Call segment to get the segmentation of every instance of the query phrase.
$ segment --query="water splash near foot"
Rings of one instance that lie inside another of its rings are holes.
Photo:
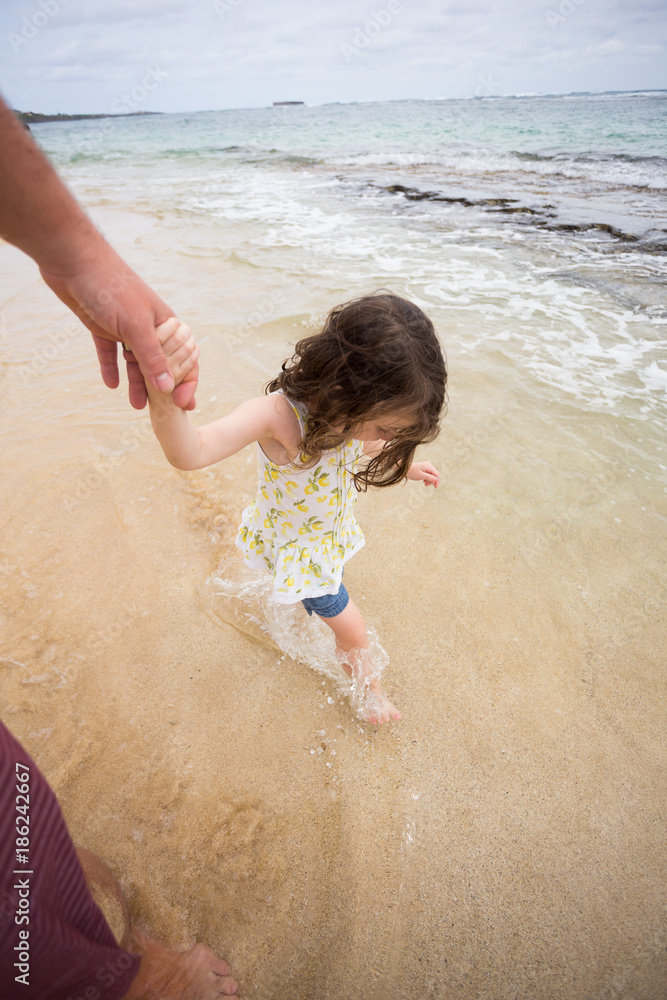
[[[382,688],[380,680],[382,672],[388,661],[388,656],[374,634],[369,632],[369,645],[365,647],[357,647],[346,652],[338,651],[338,658],[346,673],[351,673],[349,691],[351,703],[359,717],[373,724],[380,724],[400,720],[401,714],[391,702]]]
[[[265,573],[258,574],[243,566],[231,569],[226,566],[215,571],[207,580],[206,595],[216,599],[206,601],[207,610],[211,617],[225,622],[265,647],[279,651],[295,661],[306,665],[328,679],[339,695],[347,698],[358,717],[367,722],[387,721],[391,718],[400,717],[380,688],[380,677],[389,660],[372,627],[368,627],[369,647],[344,654],[337,649],[333,634],[316,615],[308,616],[301,602],[287,605],[276,602],[272,597],[271,578]],[[342,665],[347,662],[352,668],[352,677],[348,676]]]

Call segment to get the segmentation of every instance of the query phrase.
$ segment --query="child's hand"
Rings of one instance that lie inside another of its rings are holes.
[[[406,476],[409,480],[422,481],[425,486],[432,485],[437,488],[439,485],[439,472],[430,462],[418,462],[411,465]]]
[[[194,367],[200,355],[200,350],[190,328],[186,325],[178,321],[175,317],[172,317],[156,329],[156,333],[163,350],[176,384],[179,384]]]

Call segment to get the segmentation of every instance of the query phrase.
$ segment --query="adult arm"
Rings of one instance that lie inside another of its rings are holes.
[[[131,404],[141,409],[146,403],[145,381],[164,392],[170,391],[174,382],[154,329],[174,313],[119,256],[92,223],[13,112],[0,97],[0,236],[30,256],[37,264],[44,280],[55,293],[79,318],[92,334],[104,383],[114,389],[118,384],[117,342],[127,343],[131,353],[126,353]],[[180,407],[193,408],[198,372],[196,365],[174,391],[174,401]]]

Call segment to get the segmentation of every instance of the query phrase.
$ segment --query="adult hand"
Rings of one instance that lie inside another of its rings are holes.
[[[40,267],[42,277],[59,298],[76,314],[92,334],[104,383],[112,389],[119,385],[117,350],[118,342],[126,345],[125,357],[129,386],[129,398],[132,406],[138,409],[145,407],[147,399],[145,379],[162,392],[169,392],[175,385],[155,329],[174,313],[146,283],[106,244],[92,247],[91,260],[66,274]],[[190,410],[196,406],[194,396],[198,379],[198,365],[195,365],[174,390],[173,399],[179,407]]]
[[[174,383],[155,332],[156,327],[175,314],[117,254],[96,228],[58,176],[42,151],[5,102],[0,97],[0,232],[4,239],[29,255],[38,265],[46,283],[81,320],[93,335],[103,379],[106,385],[115,388],[118,384],[117,342],[125,342],[132,352],[127,357],[130,401],[135,408],[142,408],[147,401],[144,378],[158,389],[170,391]],[[193,409],[198,372],[196,366],[174,393],[174,402],[182,408]]]

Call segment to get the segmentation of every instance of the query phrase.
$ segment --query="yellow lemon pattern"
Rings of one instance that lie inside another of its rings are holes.
[[[274,598],[280,603],[295,603],[303,599],[336,593],[340,585],[344,563],[364,545],[364,537],[353,513],[357,495],[352,476],[363,454],[361,441],[349,440],[338,449],[323,454],[319,465],[313,468],[274,465],[258,446],[258,491],[255,500],[244,510],[236,542],[249,566],[266,568],[272,574]],[[303,407],[288,400],[296,415],[303,433],[307,416]]]

